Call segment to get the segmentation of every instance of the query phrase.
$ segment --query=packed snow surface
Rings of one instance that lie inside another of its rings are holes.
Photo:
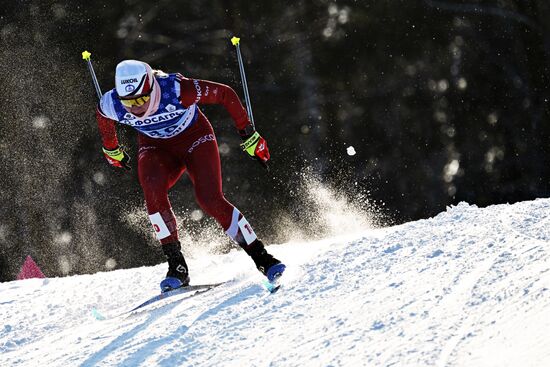
[[[550,199],[481,208],[464,203],[451,207],[433,218],[316,242],[273,245],[268,250],[288,264],[284,287],[276,294],[267,293],[250,259],[240,250],[224,255],[208,255],[188,259],[193,284],[227,281],[224,285],[192,298],[172,297],[138,312],[117,317],[158,292],[157,287],[166,270],[166,265],[52,279],[35,279],[0,283],[0,366],[388,366],[550,366]],[[98,321],[92,314],[94,308],[107,319]]]

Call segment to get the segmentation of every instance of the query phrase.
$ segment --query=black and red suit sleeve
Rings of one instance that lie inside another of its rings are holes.
[[[181,77],[180,82],[181,93],[180,98],[181,103],[185,106],[189,106],[193,104],[218,104],[223,105],[233,119],[237,130],[244,130],[250,123],[248,115],[237,94],[232,88],[226,85],[214,82],[203,80],[192,79]]]
[[[100,134],[102,139],[103,147],[109,150],[115,149],[119,146],[115,125],[115,121],[104,116],[101,112],[99,108],[96,111],[96,117]]]

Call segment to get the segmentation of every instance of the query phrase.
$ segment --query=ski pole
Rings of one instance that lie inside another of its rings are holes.
[[[96,92],[98,96],[98,99],[101,99],[102,95],[102,94],[96,75],[91,62],[91,53],[87,51],[83,51],[82,53],[82,57],[87,63],[88,70],[90,71]]]
[[[239,67],[244,93],[247,110],[252,127],[255,129],[255,125],[252,110],[249,93],[248,90],[246,77],[240,49],[240,38],[234,36],[231,40],[232,44],[236,47],[236,50]]]
[[[254,131],[256,129],[255,126],[250,99],[245,72],[240,49],[240,38],[234,36],[231,40],[232,44],[236,47],[236,50],[239,67],[243,88],[247,110],[251,125]],[[265,169],[269,171],[268,164],[259,158],[257,160]]]

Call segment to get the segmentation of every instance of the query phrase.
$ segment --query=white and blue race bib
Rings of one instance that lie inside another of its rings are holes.
[[[180,92],[180,83],[176,78],[176,74],[170,74],[167,76],[157,76],[156,78],[160,86],[161,94],[159,106],[156,112],[144,118],[136,116],[126,110],[119,100],[118,95],[115,89],[108,92],[103,96],[100,102],[100,109],[105,116],[118,122],[132,127],[142,133],[152,138],[158,138],[165,139],[173,137],[184,131],[194,123],[198,116],[198,107],[194,104],[186,108],[179,102]]]

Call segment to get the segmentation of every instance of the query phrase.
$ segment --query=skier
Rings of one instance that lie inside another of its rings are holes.
[[[116,122],[130,126],[138,131],[138,176],[144,195],[149,217],[168,262],[168,273],[160,284],[162,291],[188,286],[190,281],[188,267],[181,251],[181,245],[178,236],[176,220],[168,198],[168,192],[186,170],[193,184],[196,199],[201,208],[221,225],[227,235],[251,257],[259,271],[272,281],[278,278],[285,269],[285,265],[268,253],[250,225],[240,211],[227,201],[223,193],[219,153],[215,135],[210,123],[197,104],[222,104],[230,114],[243,141],[242,148],[247,154],[265,164],[270,158],[267,143],[251,125],[248,116],[235,91],[229,86],[209,81],[185,78],[180,74],[167,74],[159,70],[154,70],[145,62],[134,60],[124,60],[117,65],[115,73],[115,88],[104,94],[100,100],[96,114],[105,157],[112,166],[129,169],[130,156],[119,144],[115,127]]]

